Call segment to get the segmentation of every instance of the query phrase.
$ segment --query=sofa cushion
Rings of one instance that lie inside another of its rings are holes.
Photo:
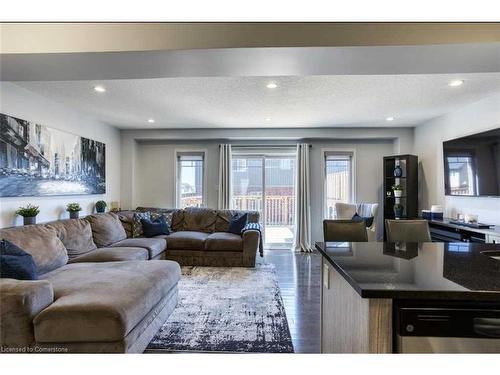
[[[172,220],[172,224],[171,226],[172,230],[177,231],[181,231],[185,230],[184,221],[184,211],[183,209],[179,209],[173,212]]]
[[[243,251],[243,243],[242,236],[231,233],[223,232],[216,232],[209,235],[205,242],[205,249],[212,251]]]
[[[111,245],[110,247],[137,247],[147,249],[149,254],[149,259],[154,257],[165,251],[167,247],[167,243],[164,239],[160,238],[130,238],[118,242]]]
[[[214,232],[215,228],[215,224],[217,216],[216,210],[205,208],[189,207],[184,210],[184,229],[188,231],[197,231],[201,232],[210,233]]]
[[[7,278],[21,280],[36,280],[38,277],[36,270],[36,265],[31,254],[28,253],[9,241],[5,240],[0,240],[0,278]]]
[[[215,232],[227,232],[229,227],[229,223],[232,217],[237,214],[248,213],[248,223],[259,223],[259,213],[256,211],[231,210],[217,210],[217,217],[215,227]]]
[[[137,207],[137,212],[149,212],[153,214],[159,214],[164,216],[169,224],[172,230],[177,231],[184,230],[184,209],[168,208],[142,207]]]
[[[170,234],[170,230],[169,225],[166,220],[163,216],[159,216],[154,220],[142,219],[141,221],[143,229],[144,236],[148,238],[154,237],[160,235],[166,235]]]
[[[133,235],[133,216],[135,212],[136,211],[130,210],[123,210],[125,211],[120,211],[116,213],[118,216],[126,233],[127,238],[131,238]]]
[[[92,233],[92,229],[89,222],[84,219],[70,219],[47,224],[55,229],[58,236],[65,246],[70,260],[74,258],[96,249],[97,247],[93,240]]]
[[[54,299],[53,290],[50,282],[43,280],[25,280],[1,279],[0,282],[0,346],[5,348],[12,347],[26,347],[34,344],[33,320],[35,316],[48,306],[53,303]],[[6,366],[2,366],[3,372]]]
[[[200,232],[190,231],[178,231],[180,232],[175,232],[168,236],[167,239],[168,248],[175,250],[205,250],[205,242],[208,237],[208,234]]]
[[[29,225],[27,226],[17,227],[0,230],[0,239],[6,239],[19,247],[28,253],[32,255],[36,265],[38,275],[49,272],[66,264],[68,260],[68,255],[65,246],[58,237],[55,229],[49,226],[41,225]]]
[[[215,227],[215,232],[227,232],[231,218],[238,212],[234,210],[217,210],[217,215]]]
[[[143,230],[142,221],[143,219],[147,219],[149,220],[151,216],[150,212],[137,212],[133,214],[132,229],[132,237],[135,238],[142,237],[144,234]]]
[[[102,214],[95,214],[87,217],[91,225],[94,242],[99,247],[105,247],[122,240],[126,238],[126,233],[117,215],[113,213],[106,213]]]
[[[34,329],[36,341],[53,343],[66,342],[106,342],[123,340],[128,333],[147,316],[150,311],[175,287],[180,277],[180,266],[175,262],[162,260],[143,262],[132,261],[97,263],[75,263],[67,265],[44,276],[53,286],[55,301],[34,318]]]
[[[113,247],[109,248],[99,248],[95,250],[82,255],[73,259],[68,263],[96,262],[130,261],[131,260],[149,260],[149,254],[148,250],[144,248],[134,247]]]
[[[237,214],[232,217],[227,232],[238,235],[241,235],[243,229],[246,225],[248,220],[248,216],[247,212],[242,214]]]
[[[172,225],[172,223],[174,213],[172,212],[151,212],[151,219],[152,221],[156,221],[160,219],[163,219],[168,225],[170,229]]]
[[[351,220],[356,221],[356,222],[361,221],[365,222],[365,226],[368,228],[372,226],[374,219],[374,217],[373,216],[369,217],[363,217],[359,215],[357,214],[359,213],[355,213],[352,218]]]

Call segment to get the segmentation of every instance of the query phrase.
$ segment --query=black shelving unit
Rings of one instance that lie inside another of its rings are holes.
[[[411,219],[418,218],[418,157],[414,155],[405,154],[407,155],[401,155],[387,156],[383,158],[383,168],[384,192],[385,196],[383,204],[384,223],[386,219],[395,219],[394,206],[397,202],[403,206],[403,213],[400,219]],[[395,197],[391,187],[396,184],[403,185],[403,192],[401,197]],[[399,165],[402,170],[402,177],[394,177],[394,169]],[[384,226],[384,241],[385,239],[385,224]]]

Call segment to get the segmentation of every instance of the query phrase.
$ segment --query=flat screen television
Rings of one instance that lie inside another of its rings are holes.
[[[500,128],[492,130],[472,135],[443,142],[444,172],[444,178],[445,194],[453,196],[489,196],[500,197]]]

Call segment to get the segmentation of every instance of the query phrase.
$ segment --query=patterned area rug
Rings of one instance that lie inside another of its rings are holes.
[[[179,301],[178,306],[148,346],[145,352],[243,352],[266,353],[293,353],[293,347],[290,333],[274,267],[273,265],[257,265],[255,269],[232,267],[183,267],[181,279],[179,283]]]

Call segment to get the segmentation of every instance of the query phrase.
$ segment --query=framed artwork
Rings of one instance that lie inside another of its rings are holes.
[[[102,194],[106,193],[105,156],[105,144],[103,143],[39,124],[0,113],[0,197],[19,197]]]

